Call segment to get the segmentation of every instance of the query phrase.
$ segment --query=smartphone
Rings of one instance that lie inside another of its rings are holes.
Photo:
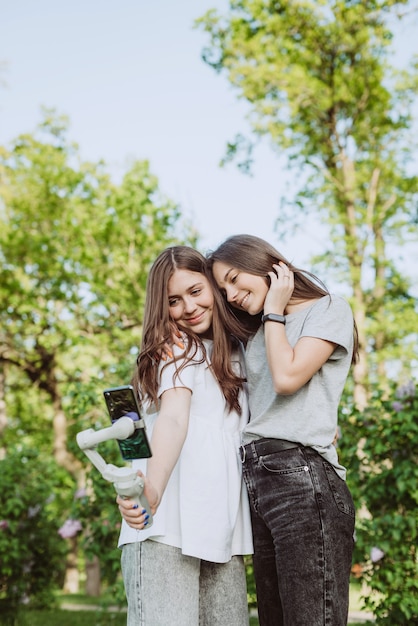
[[[106,404],[112,424],[124,416],[127,416],[135,422],[135,431],[131,436],[124,440],[117,440],[123,459],[130,460],[141,458],[150,458],[152,454],[146,431],[145,423],[141,417],[140,409],[135,392],[131,384],[119,387],[107,389],[103,392]]]

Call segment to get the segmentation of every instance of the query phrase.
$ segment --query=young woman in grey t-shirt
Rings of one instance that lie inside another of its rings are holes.
[[[250,420],[244,432],[240,453],[251,505],[254,545],[254,565],[260,626],[343,626],[347,625],[349,580],[352,556],[355,511],[351,495],[345,481],[345,468],[340,465],[334,443],[337,426],[338,406],[350,366],[357,354],[357,333],[350,306],[342,297],[332,294],[310,273],[296,268],[264,240],[248,235],[238,235],[229,238],[208,256],[208,261],[215,281],[230,306],[230,331],[244,341],[250,404]]]

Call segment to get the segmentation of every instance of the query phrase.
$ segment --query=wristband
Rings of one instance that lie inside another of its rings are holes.
[[[261,320],[263,324],[268,321],[271,321],[281,323],[284,325],[286,324],[286,319],[284,315],[281,315],[272,313],[270,314],[262,315]]]

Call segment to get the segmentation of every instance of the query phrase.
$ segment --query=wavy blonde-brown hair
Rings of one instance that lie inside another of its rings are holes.
[[[210,273],[207,269],[206,258],[193,248],[186,246],[173,246],[163,251],[153,264],[148,277],[144,316],[142,340],[136,368],[133,376],[132,383],[142,401],[146,399],[158,406],[158,389],[159,385],[158,362],[165,343],[171,344],[175,325],[170,316],[168,293],[168,283],[176,270],[183,269],[202,274],[213,284]],[[217,289],[214,289],[214,300],[212,325],[213,347],[211,358],[211,369],[223,393],[229,409],[241,412],[239,401],[239,393],[243,386],[245,379],[234,372],[231,361],[233,349],[237,348],[238,342],[227,331],[226,317],[228,313],[224,302]],[[185,367],[190,360],[195,358],[199,346],[205,357],[206,353],[201,337],[187,329],[181,328],[186,340],[185,353],[180,357],[182,361],[178,371]]]

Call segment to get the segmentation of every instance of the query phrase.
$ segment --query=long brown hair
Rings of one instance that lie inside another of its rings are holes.
[[[158,388],[159,384],[158,367],[158,358],[162,351],[165,343],[171,344],[175,326],[170,316],[168,293],[168,283],[176,270],[183,269],[202,274],[213,284],[204,256],[189,246],[174,246],[166,249],[159,255],[152,266],[148,277],[144,316],[142,341],[132,382],[141,400],[147,399],[158,406]],[[227,330],[226,318],[227,312],[224,302],[217,289],[214,289],[214,300],[212,326],[213,338],[213,348],[211,358],[211,369],[221,388],[229,409],[234,409],[240,413],[239,393],[243,386],[245,379],[234,372],[231,362],[232,350],[237,347],[237,341],[233,339]],[[205,357],[206,353],[201,338],[187,329],[181,328],[186,338],[186,345],[184,353],[186,360],[179,368],[179,372],[189,360],[194,358],[199,346]]]
[[[209,253],[207,257],[208,268],[212,270],[213,264],[217,261],[225,263],[241,271],[258,276],[263,276],[269,284],[268,272],[272,271],[272,265],[281,262],[285,263],[294,274],[294,288],[292,299],[303,301],[317,299],[330,294],[323,282],[310,272],[296,267],[272,246],[264,240],[255,236],[242,234],[229,237],[215,250]],[[229,331],[245,342],[257,330],[261,323],[261,313],[251,317],[247,312],[237,310],[227,303],[227,307],[229,311],[228,324]],[[354,320],[353,334],[354,338],[353,362],[356,362],[358,353],[358,338],[357,327]],[[212,275],[212,284],[216,284]]]

